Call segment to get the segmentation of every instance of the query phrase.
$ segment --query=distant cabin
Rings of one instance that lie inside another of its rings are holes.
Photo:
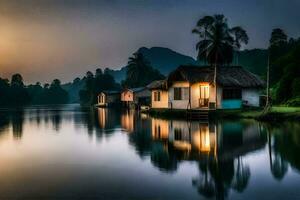
[[[148,105],[150,104],[151,92],[145,87],[141,87],[137,88],[132,88],[124,89],[121,94],[121,102],[122,102],[124,106],[133,107],[137,108],[144,105]]]
[[[167,81],[165,80],[157,80],[159,81],[155,81],[148,85],[147,87],[151,92],[151,108],[168,108],[169,106],[168,90],[167,85]]]
[[[240,108],[244,105],[245,106],[258,107],[260,104],[259,100],[261,89],[264,88],[265,83],[256,75],[239,66],[230,66],[218,67],[217,74],[217,92],[214,83],[214,67],[206,66],[181,66],[169,74],[166,80],[158,82],[154,82],[148,86],[152,94],[151,108],[158,108],[183,109],[233,109]]]
[[[98,106],[103,107],[107,107],[121,103],[120,102],[120,92],[118,91],[105,91],[101,92],[98,96]]]

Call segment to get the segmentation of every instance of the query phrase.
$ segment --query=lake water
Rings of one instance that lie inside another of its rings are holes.
[[[65,106],[63,107],[31,107],[23,109],[1,109],[0,114],[0,199],[170,199],[175,200],[190,199],[270,199],[300,199],[300,124],[293,122],[273,125],[259,123],[251,120],[231,121],[196,121],[156,119],[133,111],[118,111],[106,109],[92,109],[84,110],[77,106]]]

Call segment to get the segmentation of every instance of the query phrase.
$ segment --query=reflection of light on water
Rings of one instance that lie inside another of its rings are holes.
[[[180,150],[184,150],[189,151],[192,149],[192,145],[188,142],[184,141],[174,141],[173,143],[174,147]]]
[[[100,128],[105,128],[106,120],[106,118],[107,110],[103,108],[98,108],[98,116],[99,124]]]
[[[209,152],[210,150],[210,136],[208,127],[208,123],[207,126],[202,126],[200,127],[201,143],[200,151],[204,151]]]
[[[153,139],[162,140],[167,140],[169,136],[169,124],[167,120],[163,120],[157,119],[152,118],[152,137]]]
[[[134,111],[128,111],[124,113],[122,113],[121,118],[121,124],[122,128],[123,128],[130,133],[134,131]]]

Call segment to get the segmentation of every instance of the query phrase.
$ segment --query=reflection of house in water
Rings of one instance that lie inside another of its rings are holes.
[[[222,159],[227,159],[243,155],[247,153],[261,148],[265,146],[266,142],[266,136],[261,133],[259,125],[256,123],[252,123],[248,124],[239,122],[240,123],[232,122],[225,122],[218,125],[218,138],[219,142],[218,147],[218,156]]]
[[[265,145],[267,140],[266,135],[262,133],[257,123],[240,122],[222,122],[218,123],[210,122],[188,121],[180,121],[176,120],[168,121],[156,119],[152,119],[152,139],[156,141],[164,141],[164,146],[163,151],[159,151],[160,155],[155,151],[151,157],[152,162],[154,166],[158,166],[162,170],[176,170],[179,162],[182,160],[189,160],[198,161],[199,167],[199,176],[192,179],[192,183],[197,189],[200,194],[206,197],[219,199],[223,199],[229,194],[229,190],[232,189],[238,192],[242,192],[247,186],[251,175],[249,166],[243,159],[244,155],[255,150],[262,149]]]
[[[168,141],[168,143],[172,145],[175,149],[189,153],[194,152],[199,152],[207,154],[214,154],[216,147],[216,127],[213,123],[203,122],[189,121],[191,122],[185,121],[179,121],[177,120],[169,121],[157,119],[152,119],[152,136],[154,140],[161,140]]]
[[[122,128],[126,130],[126,131],[130,133],[134,131],[135,125],[135,110],[124,110],[121,115],[121,124]]]
[[[208,155],[212,158],[217,159],[225,159],[241,155],[264,146],[266,141],[261,136],[258,125],[252,124],[248,126],[246,124],[236,123],[225,123],[216,124],[212,122],[190,121],[186,121],[172,120],[170,121],[158,119],[152,119],[152,138],[155,140],[164,140],[176,150],[186,152],[187,159],[200,158],[199,155]]]
[[[169,122],[166,120],[152,118],[152,138],[155,140],[160,140],[167,141],[169,136]]]
[[[118,113],[117,112],[112,110],[108,110],[107,108],[98,108],[97,113],[98,111],[98,123],[100,128],[103,129],[112,129],[116,127],[116,126],[120,124],[119,117]]]

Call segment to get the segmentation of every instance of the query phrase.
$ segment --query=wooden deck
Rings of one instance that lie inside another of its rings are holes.
[[[209,116],[209,114],[211,111],[215,111],[215,109],[203,108],[198,108],[196,109],[187,109],[187,117],[190,119],[208,120]]]

